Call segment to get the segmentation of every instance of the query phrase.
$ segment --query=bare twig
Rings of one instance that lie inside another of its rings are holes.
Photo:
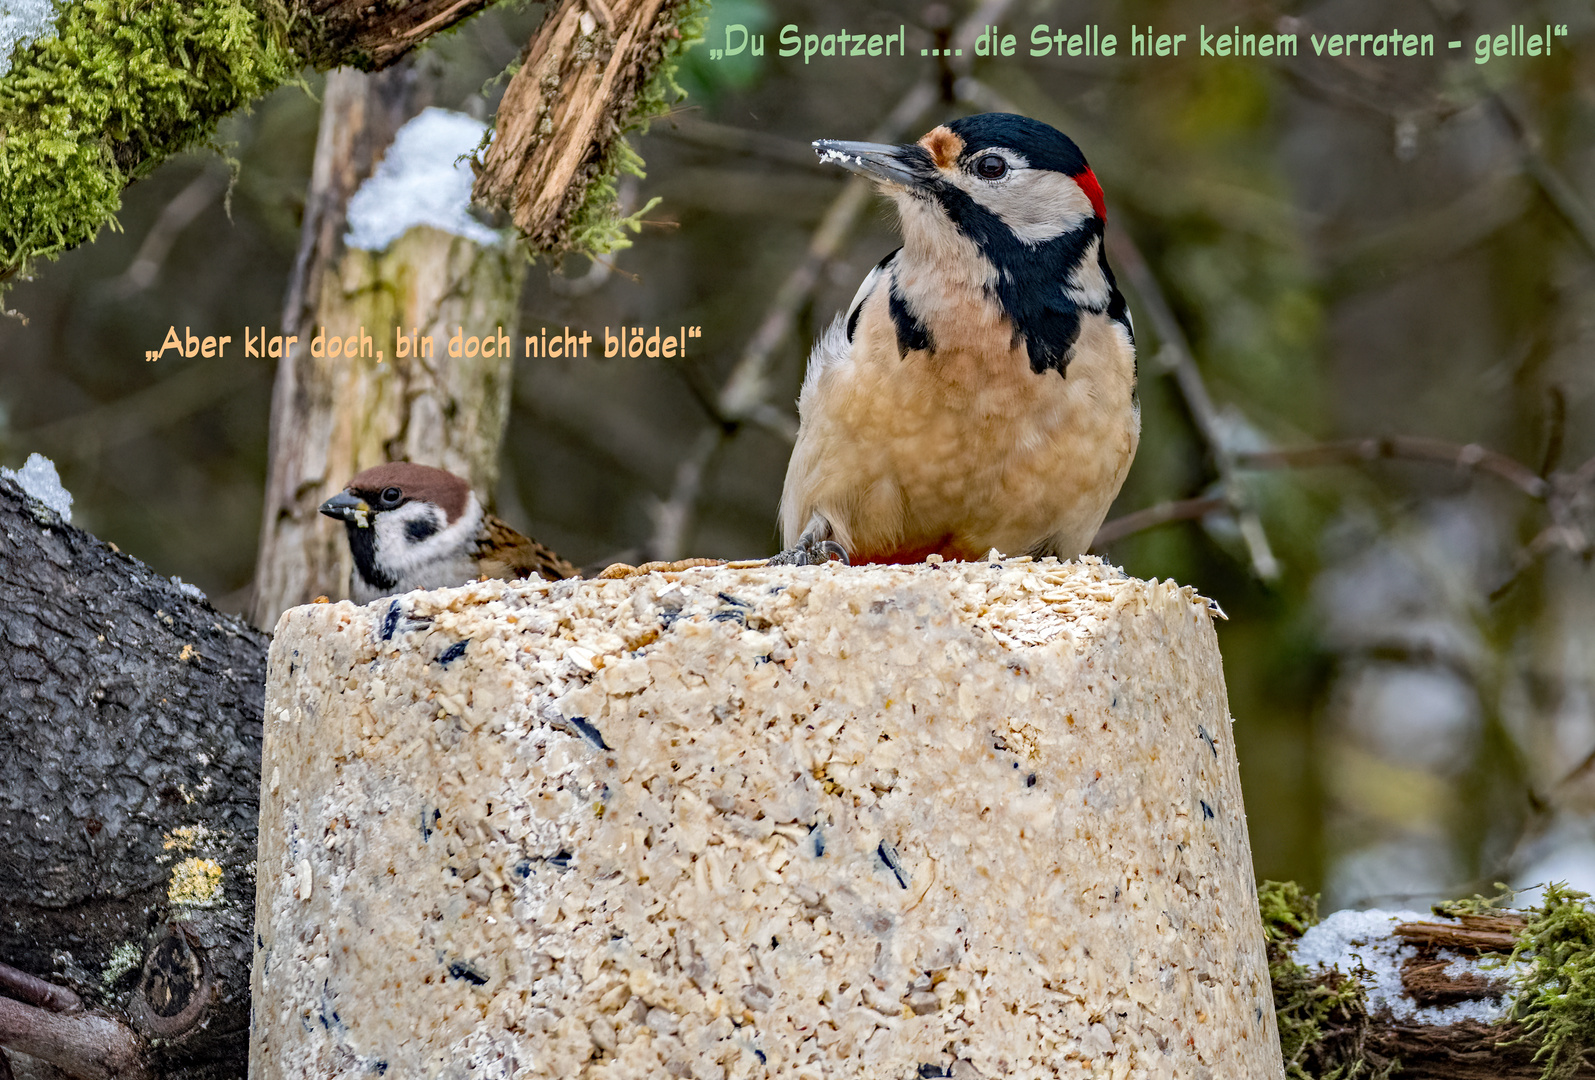
[[[1595,255],[1595,216],[1574,188],[1548,160],[1541,151],[1539,138],[1497,92],[1489,91],[1484,97],[1515,143],[1524,169],[1591,255]]]
[[[1546,426],[1546,448],[1538,475],[1549,476],[1561,463],[1561,459],[1564,448],[1566,417],[1566,394],[1560,386],[1554,385],[1549,388],[1549,407]]]
[[[1481,100],[1489,107],[1513,141],[1523,169],[1591,255],[1595,255],[1595,215],[1574,187],[1542,153],[1540,138],[1499,93],[1476,78],[1475,87]],[[1429,92],[1421,104],[1402,109],[1391,104],[1401,99],[1384,70],[1348,56],[1326,62],[1356,78],[1363,86],[1332,86],[1304,75],[1313,66],[1279,65],[1279,69],[1307,89],[1331,96],[1337,95],[1371,111],[1399,120],[1424,111],[1440,118],[1456,111],[1458,105],[1440,93]],[[1295,31],[1306,34],[1314,28],[1307,19],[1295,16],[1287,16]],[[1442,18],[1443,22],[1454,26],[1456,18]]]
[[[692,523],[692,514],[701,493],[705,474],[713,457],[728,437],[722,428],[712,427],[701,432],[687,456],[678,464],[670,498],[656,503],[649,512],[654,524],[653,536],[646,550],[652,560],[670,562],[682,557]]]
[[[83,1011],[83,1002],[72,990],[43,980],[6,964],[0,963],[0,995],[10,997],[33,1006],[61,1013],[74,1013]]]
[[[1448,465],[1501,479],[1529,497],[1545,503],[1553,520],[1518,553],[1512,574],[1489,594],[1492,600],[1500,598],[1538,559],[1561,548],[1586,559],[1595,553],[1595,540],[1579,518],[1595,504],[1595,457],[1571,473],[1555,472],[1543,477],[1512,457],[1479,446],[1417,436],[1393,436],[1336,441],[1299,447],[1234,452],[1233,461],[1237,469],[1290,469],[1385,460],[1405,460]],[[1209,496],[1164,502],[1114,519],[1101,527],[1091,547],[1098,552],[1131,534],[1171,522],[1200,518],[1229,506],[1228,500]]]
[[[1235,452],[1232,459],[1239,468],[1266,469],[1310,467],[1378,460],[1412,460],[1454,465],[1457,469],[1486,473],[1503,480],[1534,499],[1545,500],[1550,488],[1549,482],[1515,459],[1475,444],[1464,445],[1427,437],[1395,436],[1389,437],[1343,440],[1301,447]]]
[[[1199,497],[1187,499],[1166,501],[1122,516],[1106,523],[1100,528],[1091,545],[1091,551],[1099,552],[1129,535],[1175,521],[1195,520],[1231,507],[1229,500],[1222,497]]]
[[[152,225],[127,269],[103,286],[107,294],[117,299],[125,299],[147,288],[153,284],[178,236],[195,220],[226,187],[226,175],[207,168],[193,178],[162,210]]]
[[[239,389],[240,379],[234,365],[202,360],[123,397],[17,434],[16,439],[21,445],[36,445],[49,449],[52,457],[82,460],[197,413]]]
[[[1211,399],[1185,336],[1154,274],[1125,229],[1119,228],[1107,232],[1107,243],[1115,263],[1122,267],[1126,278],[1139,296],[1161,345],[1154,359],[1174,378],[1200,437],[1212,453],[1222,490],[1233,509],[1255,573],[1266,582],[1278,577],[1280,570],[1259,517],[1237,479],[1235,454],[1224,435],[1219,414]]]

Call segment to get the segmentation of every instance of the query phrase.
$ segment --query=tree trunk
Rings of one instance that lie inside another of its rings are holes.
[[[185,1080],[243,1075],[248,1013],[265,637],[235,617],[218,614],[202,597],[60,519],[9,483],[0,485],[0,962],[73,990],[89,1011],[78,1011],[71,996],[0,970],[0,1045],[24,1052],[12,1061],[20,1077],[50,1060],[74,1076],[146,1075]]]
[[[421,110],[412,74],[403,67],[374,76],[340,70],[329,75],[300,255],[283,317],[284,332],[300,339],[280,362],[273,394],[269,465],[253,612],[256,625],[269,629],[283,610],[321,595],[347,597],[351,557],[340,525],[317,514],[317,507],[360,469],[392,460],[409,460],[444,468],[467,478],[486,499],[493,490],[509,401],[513,350],[495,349],[493,356],[449,356],[451,335],[494,336],[503,331],[514,345],[524,258],[509,245],[484,245],[425,226],[413,227],[383,252],[350,249],[344,243],[349,198],[372,173],[401,125]],[[311,344],[320,333],[329,338],[370,337],[372,355],[316,357]],[[409,346],[409,356],[396,356],[400,334]]]

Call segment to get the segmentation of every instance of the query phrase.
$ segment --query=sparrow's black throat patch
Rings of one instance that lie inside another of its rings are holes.
[[[378,568],[375,556],[375,529],[368,527],[363,529],[351,521],[345,523],[351,552],[356,570],[365,582],[374,589],[391,590],[397,585],[397,577]]]

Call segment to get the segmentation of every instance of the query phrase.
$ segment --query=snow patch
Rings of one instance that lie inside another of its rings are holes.
[[[20,471],[0,467],[0,477],[15,482],[27,495],[51,508],[67,523],[71,522],[72,496],[63,486],[53,461],[38,453],[31,453]]]
[[[468,161],[459,159],[474,152],[481,140],[486,125],[466,114],[430,107],[401,127],[375,173],[360,186],[348,203],[348,247],[381,252],[413,226],[428,225],[486,246],[500,242],[504,236],[469,215],[468,211],[474,175]]]
[[[11,71],[13,51],[51,33],[54,28],[56,14],[52,0],[0,0],[0,77]]]
[[[1404,991],[1401,981],[1402,964],[1419,953],[1416,946],[1392,934],[1396,924],[1437,921],[1435,916],[1407,910],[1393,911],[1374,909],[1364,911],[1338,910],[1310,929],[1297,942],[1293,959],[1306,968],[1338,969],[1342,973],[1356,976],[1364,987],[1370,1014],[1387,1008],[1396,1019],[1441,1027],[1469,1019],[1489,1024],[1501,1016],[1509,1003],[1503,999],[1482,999],[1445,1006],[1418,1006]],[[1451,961],[1444,973],[1452,977],[1473,973],[1489,979],[1513,980],[1518,972],[1515,965],[1494,965],[1447,950],[1439,950],[1437,958]]]
[[[184,581],[176,575],[171,575],[170,580],[184,596],[197,601],[204,601],[208,599],[205,593],[198,587]]]

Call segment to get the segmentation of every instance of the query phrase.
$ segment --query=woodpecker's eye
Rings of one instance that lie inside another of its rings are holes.
[[[994,154],[987,154],[978,159],[975,168],[977,174],[983,178],[991,180],[1000,179],[1008,172],[1008,164],[1001,156]]]
[[[380,496],[380,500],[384,506],[392,507],[399,504],[403,496],[402,490],[397,487],[388,487],[381,492]]]

